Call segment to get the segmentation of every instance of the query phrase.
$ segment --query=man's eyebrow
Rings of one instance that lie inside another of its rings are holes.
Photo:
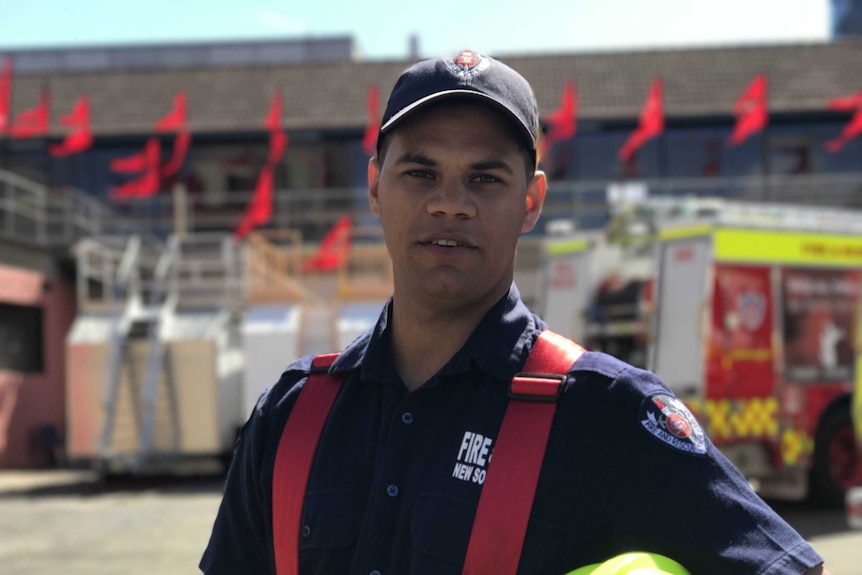
[[[437,164],[434,160],[422,154],[412,153],[406,153],[396,158],[395,164],[411,163],[418,164],[430,167],[436,166]]]
[[[478,171],[493,170],[499,169],[511,174],[515,172],[507,162],[502,160],[492,159],[474,162],[470,167],[474,170]],[[432,167],[436,166],[437,162],[429,157],[419,153],[405,153],[396,159],[395,164],[409,163]]]
[[[512,174],[514,173],[511,167],[507,162],[500,160],[488,160],[477,162],[471,165],[472,169],[479,171],[500,169],[509,173]]]

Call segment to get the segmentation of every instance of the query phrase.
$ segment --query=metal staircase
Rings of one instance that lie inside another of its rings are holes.
[[[128,338],[134,324],[139,321],[144,311],[140,293],[140,276],[137,263],[140,255],[141,241],[138,236],[131,236],[128,241],[117,269],[111,291],[114,301],[123,302],[122,311],[114,318],[109,343],[108,363],[106,369],[106,380],[103,387],[103,401],[105,416],[102,428],[99,451],[103,457],[109,455],[113,436],[117,397],[126,356]],[[87,249],[96,250],[102,247],[96,242],[87,242]],[[109,259],[103,256],[100,261],[107,263]],[[86,279],[83,273],[80,277]]]
[[[221,456],[233,446],[234,432],[243,423],[239,408],[241,356],[238,351],[239,313],[242,307],[242,280],[238,247],[232,236],[221,234],[171,236],[166,243],[148,241],[138,236],[87,238],[77,243],[79,314],[69,339],[70,396],[92,397],[97,387],[100,401],[87,403],[86,399],[74,400],[70,423],[73,457],[91,458],[97,470],[103,473],[119,470],[139,472],[188,455]],[[96,357],[96,364],[84,360]],[[86,447],[95,442],[95,450]]]
[[[159,259],[154,272],[150,303],[153,310],[148,327],[146,373],[143,401],[144,412],[140,430],[140,457],[144,459],[149,457],[153,448],[159,386],[164,378],[168,389],[171,424],[173,431],[171,445],[172,451],[179,451],[181,444],[179,417],[176,401],[177,394],[176,383],[170,372],[166,367],[165,340],[170,323],[176,310],[177,298],[176,290],[171,290],[170,274],[176,269],[176,261],[178,257],[178,238],[172,237]]]

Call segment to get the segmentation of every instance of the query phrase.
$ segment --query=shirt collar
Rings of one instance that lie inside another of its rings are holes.
[[[521,299],[518,289],[513,282],[508,293],[491,308],[462,347],[441,370],[441,374],[453,374],[466,372],[473,363],[482,371],[498,379],[509,381],[521,368],[539,332],[547,327],[543,321],[531,312]],[[367,331],[345,348],[333,366],[333,372],[339,372],[361,368],[361,379],[385,382],[396,376],[390,358],[390,329],[392,300],[390,298],[381,313],[375,326]]]

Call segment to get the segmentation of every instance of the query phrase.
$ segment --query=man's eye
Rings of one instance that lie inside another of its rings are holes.
[[[406,175],[417,178],[433,178],[433,174],[425,170],[410,170],[406,172],[405,171]]]
[[[495,183],[501,181],[497,177],[487,174],[481,174],[474,177],[473,181],[479,183]]]

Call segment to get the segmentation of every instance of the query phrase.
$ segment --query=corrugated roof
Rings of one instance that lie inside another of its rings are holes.
[[[262,130],[272,90],[277,87],[284,92],[284,122],[287,129],[361,128],[366,122],[366,96],[369,85],[377,84],[384,98],[410,61],[316,63],[215,69],[138,70],[20,76],[14,81],[13,108],[15,112],[36,105],[40,88],[50,89],[52,100],[52,134],[62,134],[65,129],[57,123],[83,92],[91,96],[93,131],[98,135],[150,133],[153,123],[170,110],[175,91],[187,91],[190,126],[196,132]],[[665,112],[668,117],[729,116],[732,105],[756,74],[768,75],[770,112],[809,112],[824,110],[829,98],[862,91],[862,39],[849,39],[834,43],[662,50],[633,52],[580,53],[534,56],[509,56],[500,58],[521,72],[532,83],[543,115],[558,107],[564,82],[576,81],[580,119],[609,120],[637,117],[652,79],[659,74],[664,80]]]

